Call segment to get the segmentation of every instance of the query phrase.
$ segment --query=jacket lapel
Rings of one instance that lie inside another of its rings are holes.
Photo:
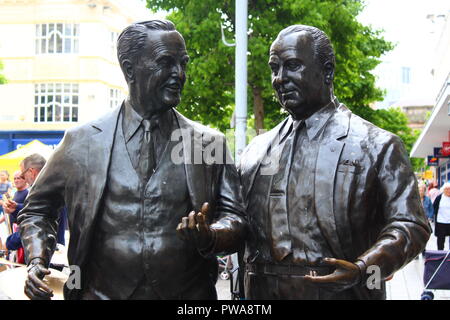
[[[349,123],[351,114],[346,107],[342,105],[330,119],[326,127],[319,149],[316,168],[315,179],[315,202],[318,221],[323,234],[330,245],[334,255],[337,258],[345,258],[344,252],[338,237],[336,225],[336,219],[334,209],[334,188],[335,178],[341,154],[345,144],[344,142],[337,140],[348,135]]]
[[[256,176],[261,166],[262,162],[266,157],[270,148],[275,144],[280,142],[280,140],[286,133],[292,121],[290,116],[274,128],[265,134],[254,138],[255,139],[245,150],[240,163],[240,172],[241,178],[244,188],[243,193],[244,199],[248,199],[248,197],[255,181]],[[273,159],[275,165],[279,165],[275,158]],[[270,188],[270,184],[266,187]]]
[[[182,140],[184,163],[186,172],[186,176],[188,188],[194,211],[200,211],[202,204],[210,199],[208,192],[208,182],[210,179],[206,171],[206,167],[203,163],[203,154],[202,131],[198,127],[199,125],[192,121],[186,118],[174,109],[173,109],[178,121],[179,126],[182,131]]]

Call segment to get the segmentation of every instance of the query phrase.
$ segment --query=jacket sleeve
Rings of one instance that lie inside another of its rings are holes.
[[[71,156],[68,148],[71,139],[69,131],[64,136],[60,146],[56,149],[39,174],[36,180],[30,190],[28,196],[25,201],[24,206],[18,216],[18,222],[20,226],[20,233],[24,249],[25,260],[28,265],[34,258],[42,258],[48,267],[56,245],[56,235],[58,214],[59,210],[64,204],[63,193],[64,195],[66,177],[70,167],[66,159]]]
[[[420,199],[417,183],[406,152],[400,139],[393,135],[383,151],[378,171],[378,184],[379,196],[377,200],[379,207],[377,214],[383,214],[382,218],[385,223],[374,245],[356,260],[362,261],[366,267],[373,266],[378,266],[383,280],[408,263],[423,251],[431,233]]]
[[[215,178],[218,186],[215,210],[215,219],[211,227],[213,231],[213,241],[209,253],[220,254],[230,254],[238,251],[245,245],[245,237],[247,226],[247,222],[245,217],[238,173],[227,147],[224,147],[225,153],[223,164],[216,164],[216,174]]]

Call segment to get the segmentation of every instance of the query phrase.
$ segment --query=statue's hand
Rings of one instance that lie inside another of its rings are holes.
[[[207,217],[209,209],[209,204],[205,202],[202,206],[201,211],[196,214],[195,211],[190,212],[187,217],[183,217],[176,230],[179,236],[183,239],[187,241],[193,241],[198,249],[206,249],[210,244],[212,240],[212,234],[213,232],[207,222]]]
[[[25,283],[24,293],[32,300],[50,300],[53,295],[53,290],[49,288],[47,284],[42,280],[46,275],[50,274],[50,270],[48,270],[40,259],[34,259],[28,268],[28,277]]]
[[[323,276],[317,276],[315,273],[304,276],[305,280],[309,281],[323,288],[333,291],[338,292],[352,287],[357,284],[361,281],[361,272],[359,267],[355,264],[345,260],[341,260],[332,258],[325,258],[323,261],[327,264],[336,267],[335,271],[331,274]]]

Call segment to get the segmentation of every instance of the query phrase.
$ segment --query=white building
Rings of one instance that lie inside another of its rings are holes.
[[[119,104],[127,92],[127,87],[118,63],[116,53],[116,42],[118,34],[128,25],[134,21],[152,18],[152,14],[145,7],[143,2],[138,0],[0,0],[0,60],[4,65],[3,73],[9,82],[0,86],[0,155],[13,150],[18,146],[36,138],[47,144],[57,144],[66,129],[94,119]]]
[[[435,54],[433,61],[433,93],[435,98],[434,105],[431,116],[420,136],[413,147],[411,153],[411,157],[426,158],[434,155],[435,148],[439,148],[443,146],[443,142],[450,142],[450,9],[443,19],[443,26],[439,34],[438,43],[434,50]],[[445,181],[450,181],[450,158],[440,158],[436,167],[434,179],[438,181],[441,186]]]

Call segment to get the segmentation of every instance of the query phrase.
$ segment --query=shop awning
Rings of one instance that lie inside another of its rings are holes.
[[[441,93],[434,109],[421,134],[414,145],[409,156],[419,158],[425,158],[429,155],[433,155],[434,149],[436,147],[442,147],[442,142],[449,141],[450,119],[449,111],[450,95],[450,82],[448,82]]]
[[[37,140],[34,140],[29,143],[23,146],[18,149],[6,154],[0,156],[0,170],[6,170],[9,172],[11,180],[15,171],[19,170],[19,163],[26,157],[32,154],[37,153],[48,159],[53,152],[53,149],[49,146]]]

